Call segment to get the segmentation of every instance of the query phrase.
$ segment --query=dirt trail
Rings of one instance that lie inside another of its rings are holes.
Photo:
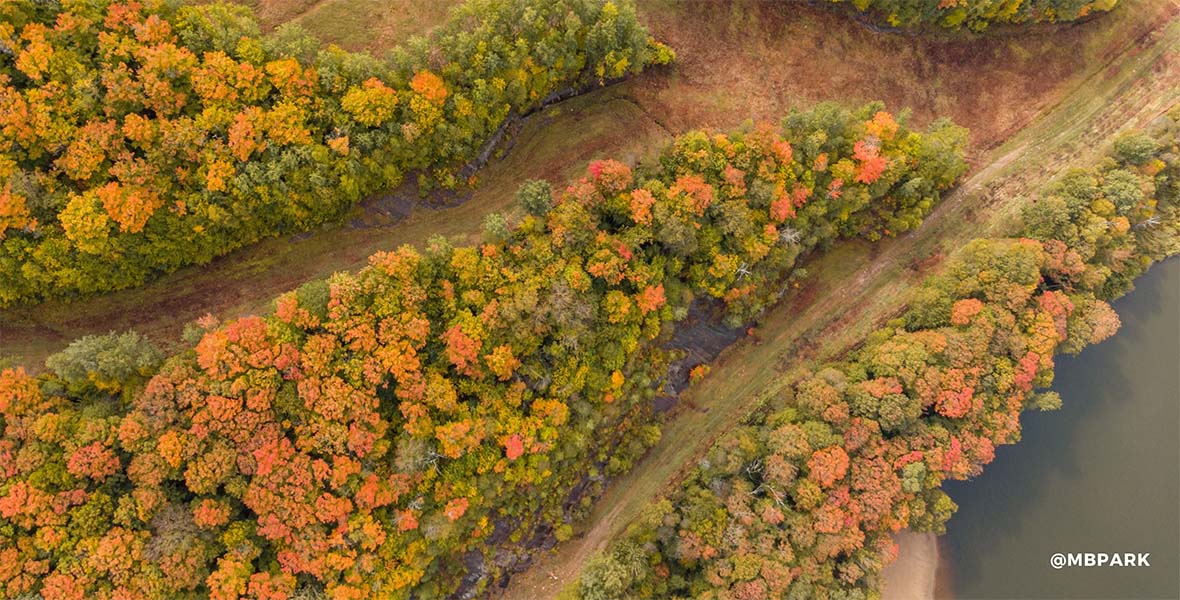
[[[1146,124],[1180,99],[1180,0],[1123,7],[1159,10],[1144,17],[1149,29],[1107,55],[1062,98],[1007,142],[980,159],[972,175],[934,211],[921,228],[903,237],[878,244],[848,243],[806,266],[814,279],[806,288],[794,291],[767,315],[758,329],[759,344],[741,342],[727,351],[707,379],[686,394],[687,400],[704,411],[682,410],[672,416],[661,441],[631,473],[613,482],[576,538],[561,545],[526,572],[518,575],[495,598],[514,600],[550,599],[575,579],[588,558],[604,548],[646,506],[663,492],[674,488],[697,457],[714,439],[754,409],[764,394],[791,380],[807,367],[845,352],[871,330],[903,308],[906,292],[929,270],[972,238],[1010,231],[1022,201],[1069,164],[1083,164],[1097,157],[1113,133]]]

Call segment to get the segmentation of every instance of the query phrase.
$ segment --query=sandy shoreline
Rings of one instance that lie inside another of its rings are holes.
[[[899,545],[898,558],[882,571],[882,600],[932,600],[936,597],[937,574],[939,566],[939,553],[937,539],[934,534],[903,531],[895,535],[895,540]]]

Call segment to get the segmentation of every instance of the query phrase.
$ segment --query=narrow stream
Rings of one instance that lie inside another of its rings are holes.
[[[1023,439],[1018,445],[999,448],[995,461],[974,481],[948,483],[947,491],[960,507],[940,541],[948,582],[939,587],[963,598],[1180,598],[1180,258],[1173,258],[1155,266],[1137,282],[1137,289],[1114,304],[1124,324],[1116,336],[1073,357],[1059,357],[1054,388],[1064,398],[1059,411],[1025,414]],[[1050,566],[1053,553],[1149,553],[1149,567]]]

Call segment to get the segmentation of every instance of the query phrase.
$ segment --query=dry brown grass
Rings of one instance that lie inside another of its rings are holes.
[[[248,0],[241,2],[253,8],[264,30],[270,30],[284,23],[292,22],[300,25],[325,42],[336,44],[350,50],[365,50],[379,53],[414,35],[426,34],[443,22],[451,8],[461,0]]]
[[[972,146],[977,152],[999,144],[1061,98],[1062,92],[1122,49],[1123,35],[1138,35],[1147,25],[1124,14],[1078,26],[1020,34],[962,39],[915,37],[874,33],[835,13],[798,4],[761,0],[715,1],[640,0],[641,17],[657,37],[677,50],[679,58],[672,76],[637,80],[632,92],[638,102],[676,131],[702,126],[729,127],[745,119],[776,120],[789,109],[827,100],[855,103],[883,99],[892,110],[912,109],[915,123],[924,124],[938,117],[949,117],[972,130]],[[1121,27],[1118,39],[1108,33],[1113,26]]]

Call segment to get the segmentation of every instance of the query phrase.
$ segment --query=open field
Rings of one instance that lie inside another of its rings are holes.
[[[412,35],[425,34],[444,21],[447,14],[461,0],[240,0],[241,3],[253,8],[264,30],[270,30],[289,21],[298,24],[326,43],[332,43],[352,51],[367,50],[378,54]]]
[[[903,307],[906,294],[925,274],[970,239],[1009,232],[1022,201],[1069,164],[1086,162],[1104,150],[1102,142],[1121,129],[1144,125],[1180,100],[1180,2],[1172,2],[1128,4],[1116,17],[1124,27],[1131,8],[1143,8],[1143,34],[1121,38],[1129,43],[1093,65],[1088,76],[1074,80],[1071,92],[1008,141],[975,159],[977,168],[955,192],[938,207],[921,228],[901,238],[877,243],[846,243],[805,266],[811,274],[806,286],[793,292],[763,318],[754,340],[740,342],[725,352],[706,379],[686,392],[685,401],[669,420],[662,440],[632,472],[614,482],[573,539],[514,579],[499,597],[511,599],[548,598],[576,579],[581,567],[625,528],[654,499],[674,486],[715,438],[759,406],[759,401],[813,365],[839,356]]]
[[[411,198],[370,202],[349,222],[298,236],[272,239],[202,266],[181,270],[143,287],[76,302],[53,302],[0,312],[0,356],[35,369],[49,355],[81,335],[133,328],[166,346],[176,343],[185,324],[207,313],[226,318],[267,310],[271,298],[309,279],[362,266],[371,253],[441,233],[462,241],[478,229],[487,213],[511,207],[513,189],[526,178],[544,177],[560,185],[580,172],[591,158],[609,156],[632,162],[656,150],[674,134],[698,127],[730,128],[750,119],[775,120],[791,108],[830,98],[855,103],[880,98],[893,108],[912,107],[914,123],[922,125],[944,114],[973,129],[972,160],[978,166],[988,164],[996,146],[1079,87],[1123,52],[1122,40],[1138,40],[1149,33],[1171,4],[1139,0],[1094,23],[1036,34],[956,41],[875,34],[840,16],[803,5],[747,0],[719,3],[653,0],[640,3],[641,17],[655,35],[679,50],[678,64],[560,104],[529,120],[504,156],[481,171],[479,187],[465,204],[443,209],[417,207]],[[276,3],[274,9],[308,15],[293,3]]]

